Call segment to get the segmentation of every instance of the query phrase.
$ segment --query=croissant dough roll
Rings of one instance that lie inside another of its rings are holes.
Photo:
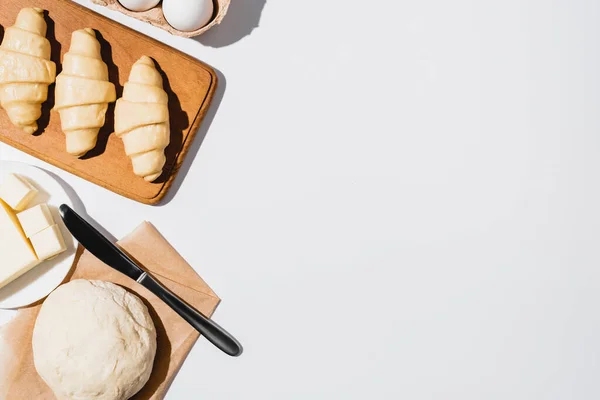
[[[108,81],[108,68],[101,56],[101,48],[94,31],[90,27],[73,32],[69,51],[65,55],[63,61],[63,70],[56,79],[56,102],[55,107],[60,113],[62,129],[66,137],[66,147],[68,153],[77,156],[82,156],[90,150],[95,147],[99,131],[105,123],[105,116],[109,103],[116,101],[116,93],[114,84]]]
[[[126,154],[131,158],[135,174],[142,177],[149,182],[156,180],[161,174],[166,161],[165,150],[170,141],[170,132],[168,102],[168,96],[163,87],[163,80],[152,59],[144,56],[133,65],[128,82],[124,85],[123,97],[118,100],[115,107],[115,134],[123,140]]]
[[[47,98],[48,86],[54,82],[56,74],[56,65],[50,60],[51,54],[51,46],[46,36],[47,27],[44,17],[44,10],[37,8],[24,8],[19,13],[14,25],[6,29],[3,41],[0,47],[0,105],[4,108],[13,124],[29,134],[33,134],[38,128],[37,121],[41,116],[41,105]]]

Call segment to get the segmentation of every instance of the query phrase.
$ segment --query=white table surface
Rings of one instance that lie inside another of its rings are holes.
[[[166,399],[524,399],[597,399],[600,395],[600,251],[600,77],[600,8],[595,0],[510,0],[499,2],[467,0],[385,1],[373,2],[342,0],[316,1],[234,0],[224,24],[197,40],[182,39],[98,7],[93,8],[213,65],[221,74],[220,102],[206,136],[171,202],[159,207],[139,205],[0,144],[0,158],[28,162],[54,171],[77,193],[89,214],[118,238],[126,234],[143,220],[152,221],[224,299],[214,317],[243,341],[245,354],[232,360],[202,340],[195,346]]]

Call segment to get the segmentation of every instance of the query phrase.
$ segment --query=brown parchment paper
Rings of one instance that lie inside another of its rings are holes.
[[[158,298],[139,284],[107,266],[80,247],[72,271],[66,281],[80,278],[113,282],[126,288],[140,297],[148,306],[157,330],[157,352],[151,377],[143,389],[132,398],[136,400],[163,399],[171,383],[199,335],[195,330]],[[163,284],[206,315],[211,316],[221,300],[194,270],[161,235],[150,223],[145,222],[117,244],[142,265]],[[38,312],[41,306],[41,302],[20,310],[14,318],[0,329],[0,400],[21,400],[25,399],[46,400],[55,400],[55,396],[39,376],[34,368],[31,341],[33,329]]]

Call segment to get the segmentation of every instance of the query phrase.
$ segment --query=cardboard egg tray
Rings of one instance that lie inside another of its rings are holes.
[[[95,4],[106,7],[110,9],[118,11],[126,15],[151,24],[152,25],[167,31],[174,35],[184,37],[194,37],[202,34],[221,22],[227,12],[231,0],[213,0],[215,7],[212,19],[207,25],[195,31],[186,32],[178,30],[169,25],[164,16],[162,10],[162,3],[156,7],[147,11],[141,12],[135,12],[127,9],[120,4],[118,0],[90,0]]]

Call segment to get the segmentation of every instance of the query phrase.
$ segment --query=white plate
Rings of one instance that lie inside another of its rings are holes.
[[[29,305],[45,297],[61,284],[71,269],[75,256],[76,247],[74,239],[63,223],[57,208],[62,204],[72,205],[71,199],[62,187],[52,176],[40,169],[23,163],[4,161],[0,160],[0,184],[8,173],[14,173],[25,177],[41,192],[32,203],[31,206],[46,202],[51,210],[55,223],[59,225],[68,249],[55,258],[42,263],[4,287],[0,289],[0,309],[14,309]]]

